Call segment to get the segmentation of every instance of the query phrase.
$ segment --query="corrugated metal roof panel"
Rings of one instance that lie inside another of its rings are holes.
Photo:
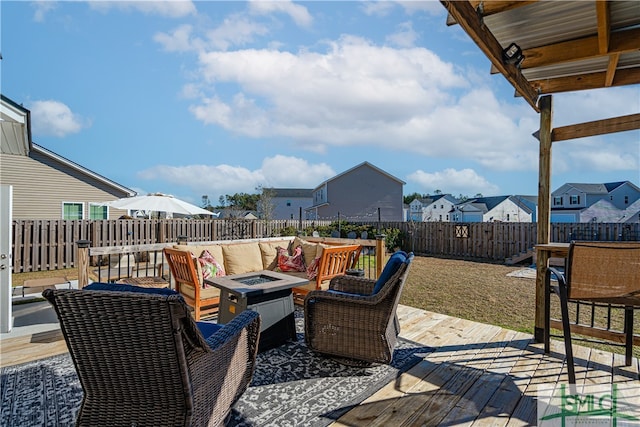
[[[484,17],[484,22],[502,46],[505,47],[514,41],[523,49],[541,46],[592,35],[596,22],[595,2],[576,1],[556,2],[542,2],[536,3],[517,8],[497,14]]]

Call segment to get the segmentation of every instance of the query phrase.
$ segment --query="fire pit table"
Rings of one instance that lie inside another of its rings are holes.
[[[290,339],[296,339],[292,288],[308,284],[308,279],[268,270],[206,279],[204,282],[221,290],[218,318],[218,323],[226,324],[243,311],[248,309],[259,313],[261,317],[261,332],[258,349],[262,351],[279,346]]]

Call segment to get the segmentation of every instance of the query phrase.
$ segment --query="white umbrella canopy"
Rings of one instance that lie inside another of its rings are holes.
[[[147,195],[124,198],[106,203],[111,207],[118,209],[139,210],[147,212],[159,212],[176,213],[188,215],[214,215],[209,211],[169,195],[156,193]]]

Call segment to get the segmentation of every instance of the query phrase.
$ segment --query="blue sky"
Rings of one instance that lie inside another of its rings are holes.
[[[31,110],[34,142],[142,194],[161,191],[198,204],[205,193],[215,204],[221,195],[255,191],[256,186],[309,188],[366,160],[405,182],[404,194],[441,192],[469,195],[537,194],[538,142],[530,135],[538,129],[538,116],[501,76],[489,74],[490,63],[459,27],[447,27],[445,9],[438,1],[329,2],[254,2],[184,1],[162,2],[94,1],[52,2],[2,1],[0,6],[2,33],[1,92]],[[628,180],[640,185],[640,132],[635,131],[558,143],[553,152],[553,190],[568,182],[606,182]],[[554,95],[554,127],[640,112],[640,87],[632,87]]]

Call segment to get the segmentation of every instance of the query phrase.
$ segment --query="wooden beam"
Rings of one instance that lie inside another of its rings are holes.
[[[471,5],[477,10],[479,5],[482,4],[482,16],[487,16],[506,11],[537,2],[540,0],[470,0]],[[455,25],[457,23],[453,16],[449,14],[446,22],[447,26]]]
[[[531,82],[532,86],[538,90],[540,94],[545,94],[601,88],[605,87],[607,75],[606,71],[598,73],[594,73],[570,76],[553,79],[537,80]],[[622,69],[617,71],[610,86],[622,86],[634,84],[640,84],[640,66],[634,68]]]
[[[615,76],[620,55],[619,53],[613,53],[609,55],[609,60],[605,78],[605,87],[610,87],[612,84]]]
[[[640,129],[640,113],[594,121],[560,127],[553,129],[551,136],[553,142],[613,133]]]
[[[603,0],[597,0],[596,3],[597,27],[598,31],[598,39],[599,51],[602,55],[608,53],[609,49],[609,43],[611,23],[610,16],[609,1]]]
[[[565,42],[526,49],[523,52],[525,59],[522,64],[522,69],[534,68],[554,64],[574,61],[598,57],[611,53],[624,53],[636,51],[640,49],[640,28],[634,28],[634,29],[616,32],[612,33],[608,48],[608,52],[601,53],[599,44],[601,39],[597,36],[591,36]]]
[[[455,19],[464,30],[480,48],[490,61],[536,111],[539,111],[537,105],[538,93],[529,83],[524,77],[516,66],[512,64],[504,64],[502,58],[502,47],[493,35],[483,23],[480,17],[473,6],[467,1],[461,1],[441,0],[441,2],[448,11]]]
[[[538,2],[538,0],[517,0],[513,1],[505,0],[470,0],[471,5],[477,10],[478,5],[482,3],[482,15],[487,16],[521,7],[530,4]]]
[[[551,137],[552,127],[552,95],[547,95],[540,98],[539,162],[537,233],[537,244],[550,243],[551,178],[552,141]],[[546,251],[538,254],[536,262],[536,295],[535,318],[534,335],[537,342],[544,342],[545,318],[545,277],[549,255]]]

